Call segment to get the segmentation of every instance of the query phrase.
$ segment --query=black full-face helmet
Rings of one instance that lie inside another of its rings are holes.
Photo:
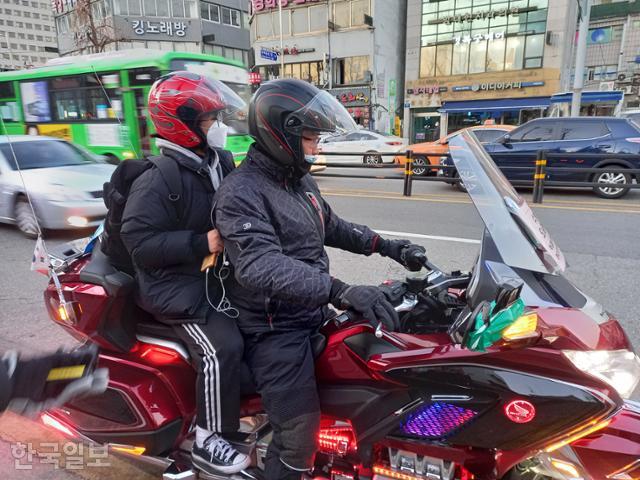
[[[283,166],[290,167],[295,175],[303,175],[309,171],[310,164],[305,161],[302,140],[303,131],[310,131],[322,134],[341,134],[356,129],[356,125],[346,109],[331,95],[304,81],[293,79],[282,79],[268,82],[262,85],[253,96],[249,110],[249,130],[261,151]]]

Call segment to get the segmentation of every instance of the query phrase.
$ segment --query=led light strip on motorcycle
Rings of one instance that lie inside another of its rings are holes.
[[[441,402],[436,402],[429,405],[425,406],[410,414],[402,423],[402,431],[407,434],[425,438],[442,438],[452,433],[477,415],[476,411],[457,406],[452,404]]]

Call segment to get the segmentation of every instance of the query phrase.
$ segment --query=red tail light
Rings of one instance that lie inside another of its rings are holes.
[[[388,145],[395,146],[399,146],[403,144],[401,141],[390,141],[385,143]]]
[[[141,343],[131,351],[137,351],[138,356],[146,361],[155,365],[165,365],[178,362],[181,358],[178,352],[166,347]]]
[[[632,137],[628,138],[625,138],[626,141],[634,143],[640,143],[640,137]]]
[[[357,450],[357,446],[352,428],[348,425],[334,425],[321,427],[318,437],[319,443],[319,449],[322,453],[343,456],[351,452],[355,452]]]

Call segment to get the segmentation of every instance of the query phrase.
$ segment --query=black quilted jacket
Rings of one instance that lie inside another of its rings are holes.
[[[375,249],[378,236],[367,227],[346,222],[336,215],[322,197],[316,183],[310,175],[294,180],[288,179],[285,170],[253,146],[243,164],[226,178],[215,197],[215,223],[223,238],[229,259],[235,270],[235,282],[227,281],[228,295],[232,305],[240,310],[239,324],[243,331],[256,333],[272,329],[288,329],[312,326],[322,321],[330,293],[329,259],[325,250],[325,245],[369,256]]]

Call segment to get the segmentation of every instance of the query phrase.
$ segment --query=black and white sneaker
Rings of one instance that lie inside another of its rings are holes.
[[[194,441],[192,452],[192,460],[194,465],[201,470],[212,475],[219,473],[231,474],[240,472],[250,465],[250,457],[237,451],[232,445],[219,435],[214,433],[206,439],[202,447],[198,447]]]

